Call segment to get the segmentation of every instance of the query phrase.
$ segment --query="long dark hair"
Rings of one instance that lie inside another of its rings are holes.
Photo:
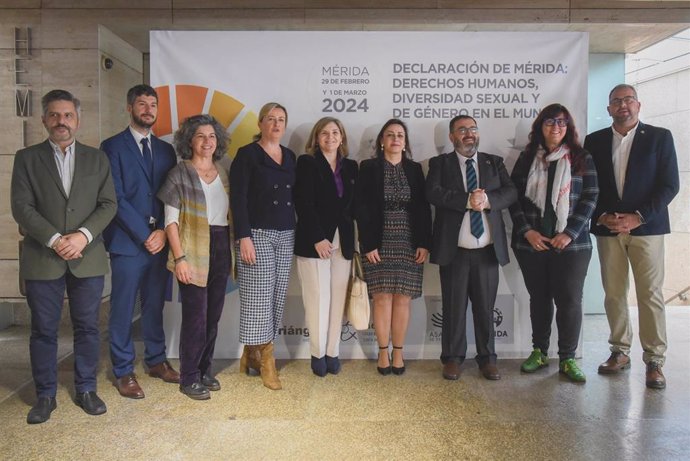
[[[405,135],[405,145],[403,154],[403,158],[412,159],[412,153],[409,140],[409,136],[408,129],[406,125],[403,121],[399,119],[394,118],[388,120],[383,126],[377,136],[375,146],[375,157],[379,158],[383,158],[384,154],[382,144],[383,136],[385,131],[389,126],[394,125],[399,125],[403,128]]]
[[[567,130],[561,144],[566,144],[570,150],[571,156],[571,162],[576,172],[581,172],[584,165],[583,147],[580,143],[578,133],[572,115],[566,107],[558,103],[546,106],[542,109],[534,121],[529,134],[529,142],[525,149],[526,153],[531,156],[535,155],[540,146],[547,150],[542,129],[543,124],[546,119],[555,118],[561,113],[567,120]]]

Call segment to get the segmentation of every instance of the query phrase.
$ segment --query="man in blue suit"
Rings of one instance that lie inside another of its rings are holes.
[[[605,295],[605,308],[611,331],[609,339],[611,355],[598,369],[599,374],[614,374],[630,367],[629,355],[632,339],[632,332],[627,301],[629,264],[632,269],[636,290],[639,315],[639,335],[643,350],[643,360],[646,364],[646,386],[662,390],[667,384],[661,369],[665,361],[666,342],[665,309],[662,290],[664,278],[664,234],[671,233],[667,206],[679,191],[679,176],[675,149],[671,133],[667,129],[646,125],[638,120],[640,105],[635,88],[626,84],[619,84],[610,92],[608,111],[613,120],[612,127],[592,133],[586,137],[584,146],[591,154],[596,165],[600,190],[599,200],[593,216],[591,232],[596,235]]]
[[[134,373],[135,350],[132,338],[132,322],[135,302],[139,292],[141,301],[141,321],[145,350],[145,362],[151,376],[160,378],[167,382],[179,383],[179,373],[172,368],[167,360],[162,315],[168,272],[165,266],[167,257],[163,205],[155,195],[165,180],[169,171],[177,162],[173,147],[152,135],[151,129],[157,118],[158,97],[154,89],[147,85],[136,85],[127,92],[127,108],[131,121],[125,130],[103,142],[101,148],[109,158],[118,204],[117,216],[103,233],[106,247],[110,254],[112,277],[111,309],[109,323],[111,360],[118,390],[123,397],[142,399],[144,394]]]

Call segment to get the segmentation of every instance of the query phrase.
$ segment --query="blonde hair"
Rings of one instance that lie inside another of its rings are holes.
[[[305,147],[305,152],[308,154],[313,155],[320,150],[318,139],[319,134],[324,128],[324,127],[330,123],[334,123],[338,128],[341,134],[341,143],[338,147],[337,153],[342,157],[347,157],[348,155],[347,136],[343,125],[340,120],[333,117],[324,117],[317,121],[312,129]]]
[[[288,113],[285,107],[279,103],[275,102],[270,102],[263,105],[259,112],[258,122],[261,122],[272,110],[276,108],[282,110],[285,114],[285,124],[287,127],[288,119]],[[253,137],[254,141],[257,141],[261,139],[261,131]]]

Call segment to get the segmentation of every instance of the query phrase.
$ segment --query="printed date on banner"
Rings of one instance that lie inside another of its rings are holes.
[[[359,112],[368,112],[369,108],[367,98],[360,99],[356,98],[324,98],[322,101],[322,112],[327,113],[339,113],[348,112],[352,113]]]

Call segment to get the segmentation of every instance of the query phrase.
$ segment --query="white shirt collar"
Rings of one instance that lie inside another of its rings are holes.
[[[625,138],[632,133],[633,135],[636,133],[639,123],[639,119],[635,126],[630,129],[626,134],[625,136],[620,133],[614,128],[613,123],[611,126],[612,131],[614,136],[620,138]]]
[[[461,164],[464,165],[467,161],[468,160],[472,159],[474,162],[476,166],[477,163],[477,152],[476,152],[470,157],[466,157],[456,151],[455,152],[459,159]]]
[[[58,153],[62,154],[62,150],[60,146],[53,142],[52,140],[48,139],[54,153]],[[65,150],[65,155],[72,153],[74,153],[75,149],[76,140],[74,140]]]
[[[141,140],[145,138],[147,138],[149,143],[149,146],[151,146],[151,131],[149,130],[148,134],[145,136],[136,130],[130,125],[129,128],[130,132],[134,138],[136,143],[141,147]]]

